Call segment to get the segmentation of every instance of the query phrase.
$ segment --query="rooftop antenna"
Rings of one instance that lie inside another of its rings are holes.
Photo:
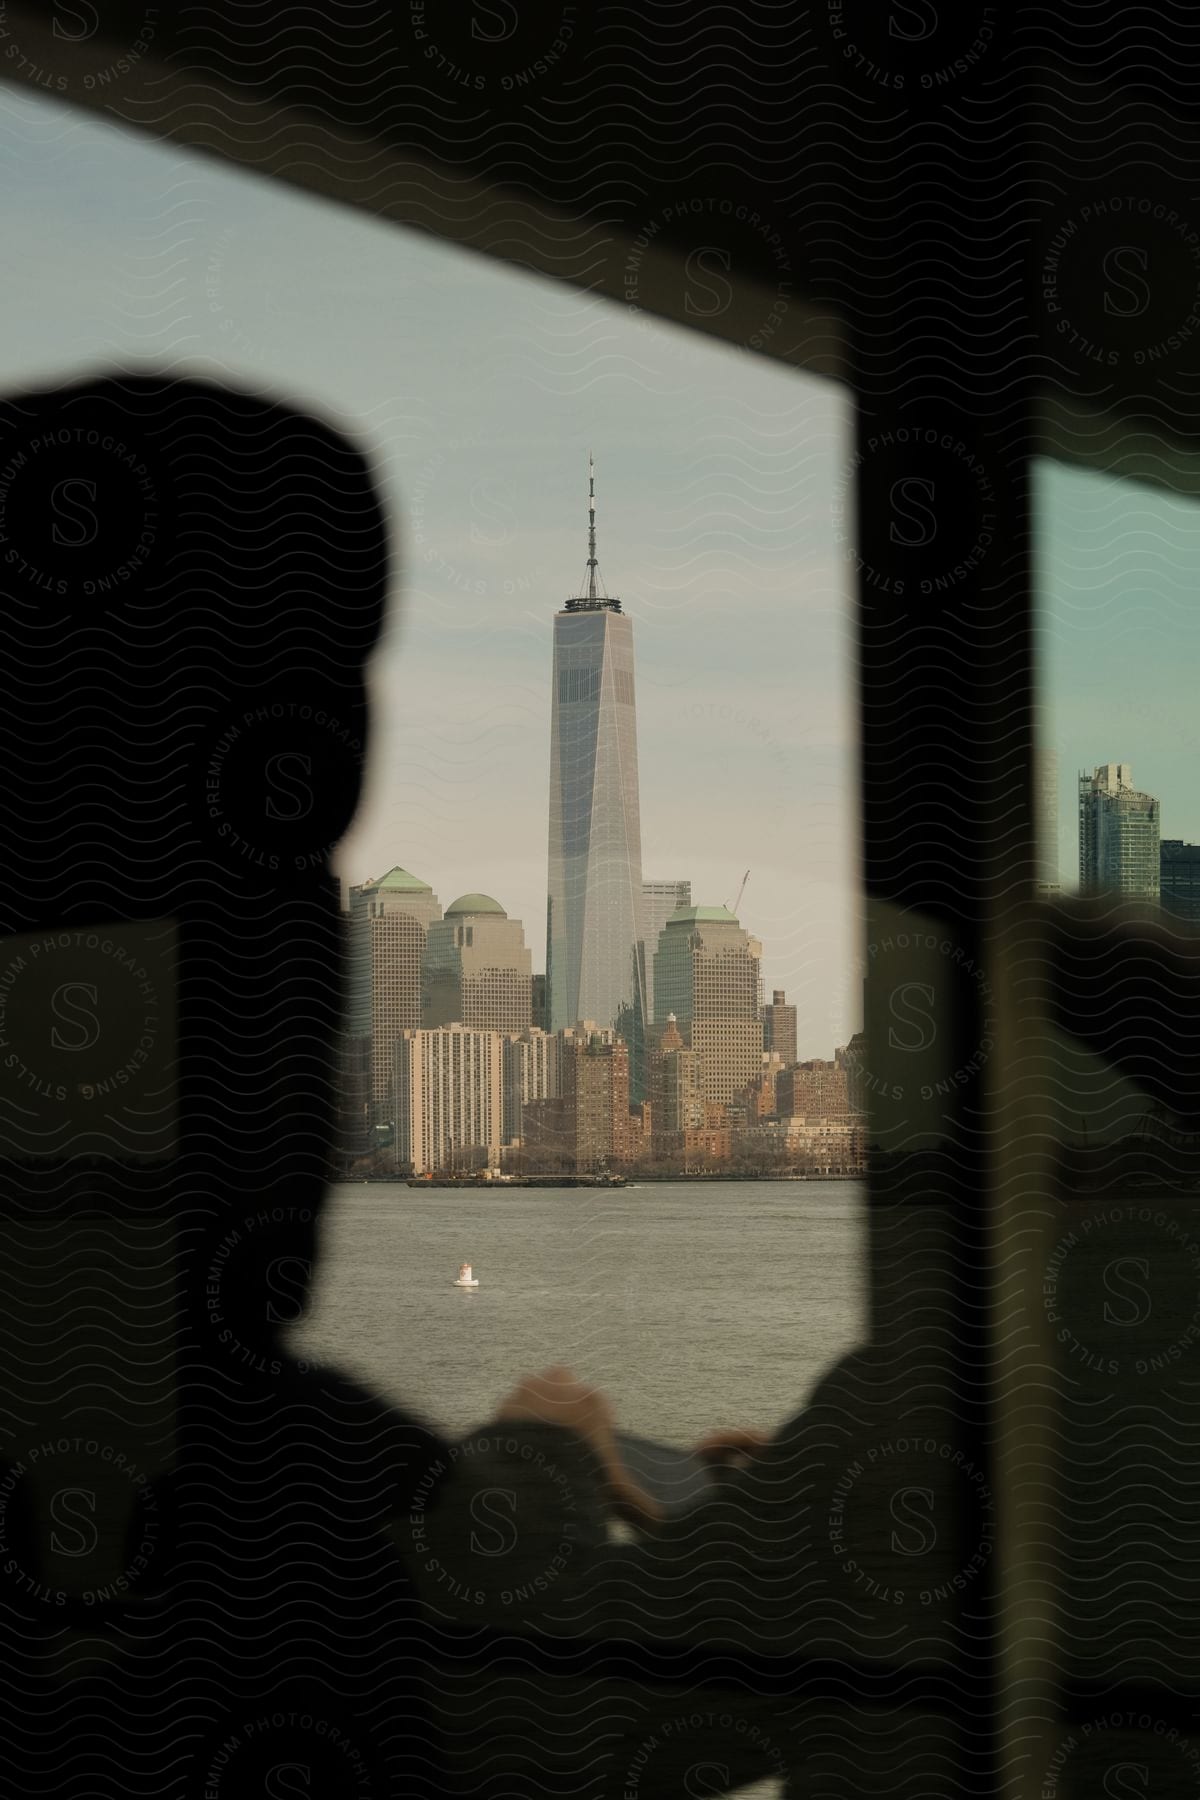
[[[596,576],[597,569],[594,480],[594,457],[589,449],[589,501],[588,570],[588,599],[593,602],[597,599]]]
[[[619,613],[622,607],[617,596],[609,596],[599,575],[596,542],[594,463],[593,452],[589,450],[588,464],[589,476],[588,510],[589,514],[588,537],[587,577],[583,592],[566,601],[566,610],[570,612],[608,609]]]

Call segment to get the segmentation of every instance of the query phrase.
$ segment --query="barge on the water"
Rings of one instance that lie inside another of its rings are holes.
[[[617,1188],[626,1186],[626,1177],[617,1174],[604,1173],[598,1174],[550,1175],[531,1175],[488,1177],[473,1175],[432,1175],[406,1178],[406,1186],[417,1189],[439,1187],[485,1189],[519,1187],[572,1188],[582,1187]]]

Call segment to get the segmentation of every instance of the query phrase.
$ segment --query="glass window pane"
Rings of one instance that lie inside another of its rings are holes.
[[[370,672],[374,721],[365,800],[338,852],[349,954],[339,1182],[327,1204],[308,1318],[300,1265],[271,1263],[271,1321],[303,1358],[340,1367],[452,1435],[485,1419],[516,1380],[549,1362],[568,1362],[611,1395],[622,1429],[652,1440],[648,1462],[724,1423],[775,1430],[866,1331],[855,712],[846,523],[853,468],[850,409],[843,390],[415,234],[390,229],[11,95],[8,113],[26,126],[22,196],[7,195],[11,237],[36,218],[37,250],[18,270],[0,365],[8,390],[129,357],[273,393],[329,420],[368,451],[397,528],[393,616]],[[770,1793],[796,1744],[776,1727],[758,1758]],[[413,1189],[426,1170],[438,1181],[492,1172],[511,1186]],[[698,1738],[695,1765],[720,1749]]]

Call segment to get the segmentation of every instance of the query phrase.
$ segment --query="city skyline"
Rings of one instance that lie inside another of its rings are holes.
[[[326,414],[368,448],[397,525],[394,614],[371,677],[375,708],[367,793],[338,859],[344,883],[361,883],[401,862],[450,895],[484,887],[527,924],[535,965],[541,961],[545,875],[537,845],[545,824],[544,749],[548,710],[540,632],[577,554],[578,467],[592,443],[605,471],[607,513],[620,520],[622,584],[638,594],[639,724],[647,876],[687,872],[697,901],[727,901],[748,865],[753,875],[741,915],[764,944],[764,979],[798,1004],[802,1054],[846,1039],[856,1022],[860,961],[851,580],[832,528],[841,471],[851,463],[851,418],[843,390],[413,232],[394,229],[65,108],[49,96],[9,92],[9,117],[22,136],[22,185],[0,199],[25,249],[8,282],[9,325],[0,360],[10,390],[97,364],[203,373],[281,392]],[[1200,630],[1193,601],[1200,521],[1188,494],[1042,459],[1035,467],[1040,737],[1058,759],[1058,875],[1067,891],[1077,884],[1075,793],[1078,774],[1111,760],[1132,762],[1142,788],[1161,798],[1163,839],[1200,842],[1200,794],[1190,772],[1199,743],[1189,686]],[[676,802],[694,782],[703,760],[705,827]]]
[[[2,198],[28,252],[13,270],[0,366],[11,389],[98,363],[199,373],[281,393],[327,417],[369,452],[396,531],[392,614],[369,676],[374,710],[365,794],[337,860],[346,887],[404,866],[446,898],[482,889],[524,922],[536,969],[544,956],[551,615],[579,574],[581,481],[591,446],[602,478],[603,560],[615,587],[636,598],[641,819],[647,877],[686,876],[699,903],[727,903],[752,869],[741,916],[764,945],[764,977],[799,1006],[802,1053],[847,1041],[858,1021],[859,894],[852,574],[834,530],[839,484],[852,456],[851,407],[837,383],[785,368],[423,235],[331,209],[319,200],[67,111],[51,99],[10,94],[10,115],[22,130],[22,195]]]
[[[1200,657],[1200,626],[1194,598],[1200,559],[1200,511],[1189,497],[1148,482],[1083,470],[1042,458],[1035,462],[1037,641],[1039,681],[1038,737],[1044,749],[1057,755],[1058,872],[1064,891],[1076,891],[1079,877],[1077,792],[1079,777],[1109,763],[1132,765],[1138,788],[1160,800],[1162,839],[1200,842],[1200,795],[1193,775],[1200,737],[1195,720],[1194,670]]]

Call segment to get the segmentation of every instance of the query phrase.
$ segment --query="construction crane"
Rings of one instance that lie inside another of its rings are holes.
[[[736,917],[743,897],[750,873],[748,868],[744,875],[735,900],[732,906],[728,906],[726,909]]]

